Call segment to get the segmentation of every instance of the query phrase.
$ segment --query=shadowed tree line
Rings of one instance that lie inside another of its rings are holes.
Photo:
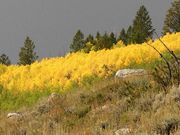
[[[127,30],[123,28],[118,35],[114,34],[113,32],[109,33],[105,32],[102,36],[99,32],[94,36],[90,34],[85,38],[85,37],[81,30],[78,30],[74,37],[71,45],[70,46],[71,52],[73,52],[82,51],[87,53],[93,50],[93,51],[97,51],[103,49],[109,49],[113,47],[117,42],[122,41],[125,45],[132,44],[139,44],[143,43],[149,39],[152,39],[154,31],[153,24],[152,26],[152,21],[146,8],[143,4],[137,12],[135,17],[132,23],[133,24],[129,26]],[[167,12],[166,17],[164,21],[164,27],[163,25],[162,35],[164,35],[168,32],[170,33],[175,32],[179,32],[180,30],[180,0],[177,0],[173,2],[170,8]]]

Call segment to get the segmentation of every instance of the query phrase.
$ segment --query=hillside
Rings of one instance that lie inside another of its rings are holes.
[[[0,72],[0,103],[0,135],[115,135],[172,135],[180,135],[180,110],[179,61],[174,61],[158,39],[153,42],[148,42],[158,49],[164,55],[171,67],[171,75],[170,79],[167,66],[160,58],[156,51],[155,51],[145,43],[140,45],[132,45],[124,46],[121,41],[110,50],[103,50],[95,52],[85,53],[80,52],[69,54],[64,57],[59,58],[45,59],[27,66],[20,66],[16,65],[8,66],[1,65]],[[180,47],[180,33],[167,35],[162,38],[163,42],[179,57]],[[123,68],[144,68],[147,74],[135,75],[131,75],[121,78],[114,77],[115,72]]]
[[[18,110],[16,115],[2,112],[0,116],[0,135],[72,135],[114,135],[116,132],[116,135],[171,135],[166,133],[173,133],[173,135],[180,135],[180,129],[178,128],[180,125],[180,88],[169,88],[167,93],[161,90],[157,84],[155,84],[152,78],[146,76],[137,78],[132,77],[123,81],[124,80],[115,81],[113,77],[99,82],[93,85],[90,90],[80,88],[75,91],[68,92],[64,94],[53,93],[48,97],[42,99],[32,107],[24,107]],[[7,114],[12,116],[7,117]]]
[[[108,50],[103,50],[95,52],[93,51],[87,54],[87,53],[78,52],[76,53],[68,54],[64,57],[54,58],[48,59],[44,59],[39,62],[36,62],[31,65],[23,66],[19,66],[15,65],[9,66],[0,65],[0,83],[4,89],[16,91],[28,91],[37,90],[52,89],[56,89],[67,90],[83,84],[83,80],[91,79],[104,78],[108,77],[114,74],[117,70],[135,65],[146,63],[146,64],[150,63],[159,58],[159,54],[155,51],[145,43],[141,44],[135,44],[124,46],[122,42],[118,42],[112,49]],[[175,51],[180,51],[180,32],[175,34],[168,34],[161,39],[165,42],[169,48]],[[165,52],[165,47],[161,44],[159,40],[155,40],[154,42],[148,41],[161,52]]]
[[[0,34],[1,43],[0,48],[0,135],[180,135],[180,0],[175,0],[166,2],[161,0],[154,2],[146,0],[143,1],[121,0],[108,1],[102,0],[87,1],[83,0],[62,1],[54,0],[55,1],[44,0],[35,1],[20,0],[7,1],[1,3],[2,8],[0,13],[1,20],[0,27],[2,27]]]

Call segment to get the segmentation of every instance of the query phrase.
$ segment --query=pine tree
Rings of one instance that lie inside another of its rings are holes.
[[[127,44],[127,37],[125,29],[123,28],[120,33],[118,40],[124,41],[123,42],[126,46]]]
[[[154,30],[153,29],[152,22],[147,10],[145,6],[141,6],[133,22],[132,35],[132,41],[135,43],[141,43],[145,42],[147,38],[152,38]]]
[[[117,40],[114,33],[112,31],[109,36],[112,43],[112,44],[116,44],[117,42]]]
[[[103,44],[104,42],[104,47],[101,49],[105,49],[103,48],[108,49],[109,49],[113,46],[112,39],[106,32],[105,33],[102,38],[103,43],[102,41]]]
[[[2,64],[7,65],[7,66],[11,64],[11,61],[10,61],[8,56],[6,54],[2,54],[0,57],[0,64]]]
[[[97,50],[108,49],[109,49],[113,46],[112,41],[108,34],[106,33],[98,39],[96,45]]]
[[[94,42],[94,37],[90,34],[89,34],[85,41],[85,43],[88,43],[89,42],[93,44]]]
[[[70,46],[70,48],[72,52],[76,52],[84,48],[85,44],[84,38],[84,34],[79,30],[78,30],[73,39],[73,42]]]
[[[33,41],[28,37],[27,37],[24,43],[24,47],[21,48],[19,55],[19,63],[17,64],[24,65],[29,65],[36,61],[38,57],[36,53],[35,51],[34,53],[35,47],[35,45]]]
[[[97,41],[101,36],[100,32],[97,32],[96,37]]]
[[[94,49],[92,50],[97,51],[100,49],[100,45],[99,44],[102,37],[99,31],[96,33],[96,35],[94,41],[93,45],[94,43],[94,48],[93,46]]]
[[[129,26],[126,34],[127,42],[127,44],[131,44],[133,41],[132,37],[133,31],[132,30],[132,26]]]
[[[171,7],[168,11],[164,22],[163,32],[164,36],[167,32],[180,32],[180,0],[175,0],[177,1],[172,2],[172,6]]]

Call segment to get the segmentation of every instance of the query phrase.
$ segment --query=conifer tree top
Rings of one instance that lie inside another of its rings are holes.
[[[151,19],[147,10],[145,6],[143,5],[142,5],[139,10],[138,10],[135,18],[133,22],[132,31],[132,41],[135,43],[141,43],[145,42],[147,38],[152,38],[154,30],[153,28]]]
[[[29,38],[31,37],[26,37],[24,44],[24,47],[21,48],[19,55],[19,63],[17,64],[24,65],[29,65],[36,61],[38,57],[35,51],[33,50],[35,50],[35,46],[34,42]]]

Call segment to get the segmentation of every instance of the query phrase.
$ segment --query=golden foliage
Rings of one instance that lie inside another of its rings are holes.
[[[23,66],[19,66],[15,65],[9,66],[0,65],[0,84],[5,88],[11,90],[17,90],[21,91],[28,90],[40,89],[49,88],[57,88],[62,87],[60,88],[66,89],[70,88],[74,82],[80,84],[81,84],[82,78],[86,76],[90,76],[95,75],[99,77],[106,77],[112,74],[112,72],[125,67],[133,63],[137,63],[138,64],[146,62],[150,62],[155,59],[159,58],[159,55],[150,47],[146,43],[140,44],[135,44],[124,46],[122,42],[118,42],[117,47],[113,47],[113,49],[109,50],[101,50],[96,52],[92,51],[88,54],[86,53],[80,52],[68,54],[64,57],[53,58],[49,59],[43,59],[42,61],[33,63],[32,65]],[[180,32],[175,34],[168,34],[161,39],[167,44],[170,49],[174,50],[180,50]],[[165,51],[164,46],[157,40],[153,42],[149,41],[154,46],[161,52]]]

